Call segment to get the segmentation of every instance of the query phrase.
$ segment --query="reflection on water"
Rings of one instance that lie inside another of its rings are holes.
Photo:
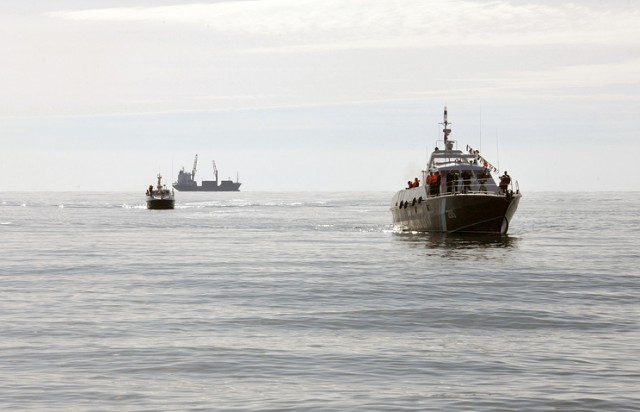
[[[413,248],[424,249],[429,254],[444,252],[445,255],[450,256],[450,252],[456,251],[461,258],[468,257],[468,254],[457,252],[469,252],[469,254],[484,250],[512,249],[517,248],[520,239],[509,235],[440,233],[432,232],[425,233],[409,232],[396,232],[394,235],[395,240],[406,243],[409,247]]]

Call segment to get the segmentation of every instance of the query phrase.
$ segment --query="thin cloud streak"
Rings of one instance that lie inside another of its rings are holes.
[[[478,2],[459,0],[444,1],[424,0],[328,0],[319,2],[315,0],[263,0],[150,7],[113,8],[51,12],[50,17],[79,21],[130,23],[147,23],[188,25],[208,31],[248,37],[261,36],[260,42],[240,49],[246,52],[306,52],[341,49],[441,47],[471,45],[500,46],[519,45],[584,44],[640,44],[639,12],[601,11],[569,3],[549,6],[531,4],[517,5],[504,1]]]
[[[501,80],[495,79],[505,87],[521,89],[525,88],[533,90],[543,87],[552,90],[557,90],[565,88],[597,88],[621,85],[640,85],[637,73],[640,72],[640,59],[636,59],[623,63],[609,63],[566,66],[548,70],[541,70],[528,72],[508,73],[509,77]]]
[[[404,97],[377,99],[367,99],[343,101],[335,101],[316,103],[284,104],[279,105],[275,104],[255,105],[240,104],[235,107],[204,108],[182,109],[165,109],[121,112],[105,113],[90,113],[38,115],[20,115],[0,116],[1,120],[55,119],[112,118],[134,118],[138,117],[181,114],[215,113],[236,112],[275,111],[284,110],[307,109],[318,109],[340,107],[352,107],[390,103],[396,103],[419,102],[424,101],[426,96],[441,96],[443,92],[411,92]],[[448,94],[450,96],[467,96],[474,90],[470,89],[462,89]],[[145,103],[141,101],[140,104]]]

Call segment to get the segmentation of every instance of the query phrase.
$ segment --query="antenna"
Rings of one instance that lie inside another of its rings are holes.
[[[497,129],[496,127],[496,153],[497,163],[498,167],[497,168],[499,173],[500,169],[499,150],[498,138],[498,134]]]
[[[480,153],[482,150],[482,106],[480,106],[480,128],[479,139],[480,137],[479,149]]]
[[[425,144],[425,163],[427,166],[428,169],[429,161],[429,148],[428,144],[429,143]]]
[[[444,121],[440,124],[444,126],[443,132],[444,134],[444,138],[445,150],[452,150],[453,148],[453,144],[448,142],[448,137],[451,132],[451,130],[448,126],[451,124],[448,120],[447,108],[445,105],[444,110]]]

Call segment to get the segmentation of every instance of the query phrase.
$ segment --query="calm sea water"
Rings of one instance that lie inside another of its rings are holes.
[[[142,193],[3,193],[0,199],[0,407],[6,410],[91,411],[282,411],[387,411],[640,410],[640,264],[640,193],[525,193],[508,236],[456,236],[393,233],[389,205],[392,193],[177,193],[176,211],[146,211]]]

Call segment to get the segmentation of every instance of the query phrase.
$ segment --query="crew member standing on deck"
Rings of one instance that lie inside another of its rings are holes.
[[[461,175],[462,181],[462,193],[467,193],[471,191],[471,174],[468,170],[464,170]]]
[[[511,177],[509,176],[507,171],[505,171],[503,176],[500,176],[500,182],[499,186],[501,194],[502,193],[506,193],[507,191],[508,186],[511,182]]]
[[[454,182],[456,178],[456,177],[453,171],[449,171],[446,175],[446,187],[447,193],[451,193],[453,192]]]

